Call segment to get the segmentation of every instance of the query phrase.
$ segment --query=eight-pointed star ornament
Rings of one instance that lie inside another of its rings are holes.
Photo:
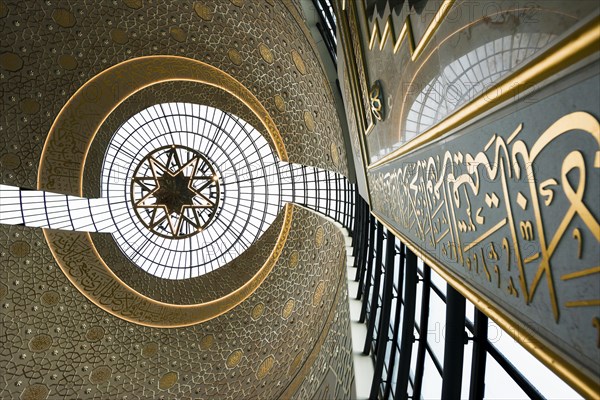
[[[144,226],[154,233],[172,239],[178,239],[188,237],[201,231],[209,225],[213,218],[217,209],[220,195],[220,188],[218,176],[214,168],[205,156],[189,147],[172,145],[159,148],[153,151],[141,160],[134,173],[131,184],[131,197],[134,210]]]

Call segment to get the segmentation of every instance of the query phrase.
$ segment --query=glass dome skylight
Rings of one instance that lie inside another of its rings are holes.
[[[166,103],[150,107],[133,116],[120,127],[110,141],[103,164],[102,197],[107,198],[116,229],[112,234],[121,250],[138,266],[153,275],[170,279],[192,278],[211,271],[231,261],[252,244],[270,225],[283,205],[277,170],[278,161],[267,141],[259,132],[240,118],[212,107],[186,103]]]
[[[101,197],[91,199],[0,184],[0,223],[71,231],[109,233],[131,262],[150,274],[165,279],[186,279],[201,276],[229,263],[252,245],[270,226],[286,203],[296,203],[330,216],[337,220],[351,211],[347,209],[352,190],[346,178],[330,171],[278,160],[265,137],[241,118],[208,106],[186,103],[166,103],[152,106],[134,115],[119,127],[108,144],[102,165]]]

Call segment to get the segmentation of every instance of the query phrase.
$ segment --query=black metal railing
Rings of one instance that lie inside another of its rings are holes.
[[[356,213],[353,240],[356,273],[355,280],[359,282],[356,298],[362,301],[360,320],[368,326],[363,352],[371,355],[374,365],[374,375],[370,393],[370,399],[422,399],[423,390],[434,382],[438,382],[438,396],[443,399],[465,398],[467,392],[469,399],[483,399],[485,394],[486,361],[490,355],[522,391],[533,400],[544,398],[532,384],[488,338],[488,318],[475,308],[473,322],[466,316],[466,299],[448,284],[440,286],[441,278],[413,252],[371,215],[367,203],[357,194],[355,204]],[[430,325],[432,312],[445,315],[445,328],[432,342],[428,337],[434,327]],[[471,346],[471,357],[465,357],[466,346]],[[463,374],[468,378],[469,386],[463,388]],[[434,282],[433,275],[440,279]]]
[[[337,66],[337,41],[336,34],[337,32],[335,15],[332,4],[330,0],[313,0],[314,6],[319,16],[319,21],[316,25],[321,35],[330,55],[334,65]]]

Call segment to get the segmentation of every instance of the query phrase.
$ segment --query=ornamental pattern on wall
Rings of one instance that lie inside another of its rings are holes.
[[[108,314],[90,303],[69,282],[53,260],[39,229],[0,225],[0,261],[3,266],[0,284],[0,316],[3,325],[1,362],[5,384],[0,389],[0,397],[29,399],[61,397],[134,399],[155,398],[276,398],[284,392],[312,398],[325,378],[321,372],[324,365],[336,373],[340,387],[331,386],[331,391],[346,393],[353,379],[345,286],[345,263],[344,238],[335,226],[312,212],[297,207],[288,243],[277,265],[264,283],[252,296],[229,313],[195,326],[175,329],[158,329],[132,324]],[[318,251],[312,247],[318,227],[326,233],[323,245]],[[314,303],[315,293],[321,285],[323,290],[318,302]],[[288,266],[291,257],[299,261],[295,267]]]
[[[524,327],[518,334],[538,334],[558,345],[585,349],[576,360],[594,369],[600,352],[598,314],[600,282],[595,278],[600,271],[596,263],[599,257],[600,226],[593,210],[598,210],[599,188],[592,183],[600,181],[600,124],[595,116],[581,111],[561,116],[540,132],[528,122],[517,124],[512,132],[495,131],[496,126],[485,127],[483,132],[498,132],[485,135],[479,132],[477,140],[467,134],[449,142],[442,152],[436,145],[369,172],[374,213],[404,234],[407,239],[421,248],[424,256],[444,265],[457,275],[471,283],[480,292],[508,308],[511,314],[519,317]]]

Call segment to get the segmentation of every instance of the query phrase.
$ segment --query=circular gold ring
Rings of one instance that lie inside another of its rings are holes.
[[[175,56],[150,56],[127,60],[103,71],[88,81],[69,99],[56,118],[47,137],[40,160],[37,189],[81,196],[83,191],[82,185],[87,154],[96,134],[105,120],[115,108],[133,94],[152,85],[169,81],[190,81],[217,87],[242,101],[259,119],[271,138],[279,158],[283,161],[288,160],[282,138],[274,122],[264,107],[248,89],[233,77],[217,68],[197,60]],[[222,314],[243,301],[254,292],[267,277],[280,256],[290,231],[292,220],[292,207],[287,204],[283,210],[283,222],[277,238],[269,255],[251,278],[236,289],[221,297],[204,303],[186,305],[161,302],[143,295],[129,287],[112,271],[99,254],[89,233],[51,230],[44,229],[44,234],[53,255],[61,269],[74,286],[92,302],[106,311],[122,319],[145,326],[171,328],[191,325],[208,320]]]

